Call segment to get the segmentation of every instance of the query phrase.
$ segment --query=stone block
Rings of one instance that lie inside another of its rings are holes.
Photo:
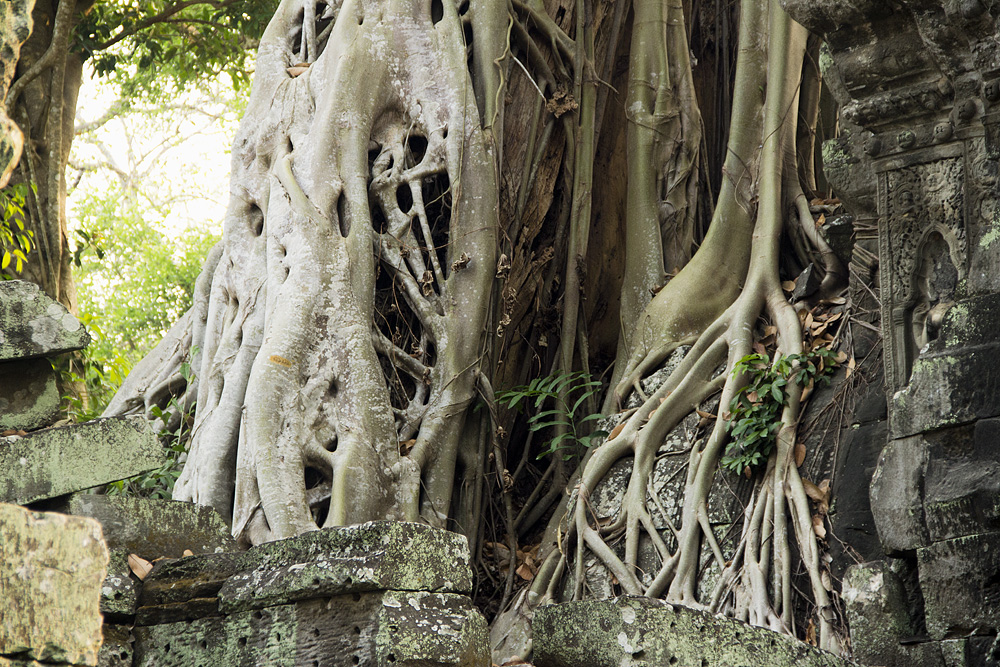
[[[37,285],[23,281],[2,281],[0,285],[0,361],[49,356],[86,347],[91,338],[80,322],[62,305],[45,295]]]
[[[162,557],[180,558],[186,549],[195,554],[238,551],[237,546],[224,519],[213,508],[186,502],[87,494],[74,494],[71,498],[52,509],[75,515],[88,516],[97,520],[102,524],[106,541],[110,550],[123,550],[150,560]]]
[[[107,624],[103,625],[103,643],[98,655],[98,667],[132,667],[133,656],[131,632],[129,626]]]
[[[143,582],[139,604],[142,606],[157,606],[181,603],[200,598],[214,598],[228,578],[250,566],[245,553],[224,553],[195,555],[179,559],[164,559],[154,564],[154,567]]]
[[[56,383],[56,376],[48,359],[33,359],[0,363],[0,431],[15,429],[30,431],[48,426],[58,420],[60,412],[60,398]]]
[[[901,437],[1000,415],[1000,366],[993,362],[1000,354],[1000,346],[996,334],[1000,321],[1000,294],[962,300],[950,308],[945,315],[938,338],[928,344],[914,363],[908,386],[893,396],[890,420],[893,437]]]
[[[927,545],[929,540],[925,523],[922,492],[928,457],[927,444],[919,437],[909,437],[889,442],[883,450],[871,480],[870,493],[871,508],[880,539],[885,550],[890,555]]]
[[[830,547],[835,560],[831,565],[833,575],[838,578],[843,576],[844,570],[853,560],[844,553],[848,548],[868,560],[880,558],[883,553],[870,503],[869,489],[879,456],[887,438],[887,425],[885,420],[854,424],[840,431],[840,442],[836,452],[835,471],[849,471],[849,474],[833,474],[832,503],[829,517],[838,540],[832,540]]]
[[[420,524],[381,521],[310,532],[290,539],[262,544],[248,551],[246,561],[250,568],[229,578],[219,593],[220,607],[226,613],[290,602],[317,596],[371,590],[419,590],[463,593],[471,591],[470,554],[465,536]]]
[[[487,646],[485,621],[466,596],[436,593],[387,591],[374,593],[358,593],[310,600],[188,622],[135,628],[135,667],[189,667],[193,665],[288,666],[345,667],[359,665],[423,666],[428,665],[486,667],[490,664]]]
[[[934,640],[973,634],[995,634],[1000,627],[1000,532],[968,536],[939,542],[917,550],[920,586],[924,598],[927,632]]]
[[[731,667],[757,665],[772,667],[845,667],[853,663],[794,639],[763,628],[751,626],[733,620],[643,597],[623,597],[611,600],[573,602],[542,607],[536,610],[533,625],[535,667],[617,667],[647,665],[676,665],[680,667]]]
[[[0,654],[27,661],[59,662],[95,666],[101,641],[100,589],[108,562],[108,551],[102,540],[100,524],[91,519],[51,513],[35,513],[14,505],[0,504],[0,598],[3,602],[3,612],[0,618]]]
[[[980,533],[1000,530],[1000,461],[952,457],[934,457],[933,452],[927,468],[924,495],[924,508],[930,540],[934,542]]]
[[[916,664],[926,667],[941,665],[940,648],[932,644],[904,644],[900,641],[915,635],[910,616],[909,605],[903,583],[884,561],[875,561],[849,567],[844,575],[842,594],[850,626],[853,657],[863,664],[887,667],[907,667]]]
[[[120,550],[111,551],[106,577],[101,587],[100,611],[108,618],[118,620],[123,622],[130,621],[136,610],[141,586],[139,581],[132,573],[127,561],[128,552]]]
[[[140,416],[101,419],[81,424],[36,431],[23,437],[0,438],[0,501],[25,504],[90,488],[140,474],[161,467],[167,461],[163,449],[146,421]]]

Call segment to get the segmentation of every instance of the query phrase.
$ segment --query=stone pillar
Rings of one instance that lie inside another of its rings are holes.
[[[911,619],[903,625],[895,617],[875,615],[851,627],[855,647],[876,646],[875,639],[910,632],[910,637],[897,636],[897,644],[933,643],[936,664],[969,665],[990,661],[1000,621],[1000,392],[1000,120],[1000,6],[980,0],[782,0],[789,14],[828,41],[827,63],[848,136],[838,146],[863,148],[857,163],[868,162],[875,178],[878,225],[882,324],[890,433],[871,482],[871,505],[885,554],[897,561],[893,569],[914,574],[904,579]],[[855,600],[893,597],[899,593],[855,583]],[[859,581],[883,566],[873,564],[850,574]],[[850,173],[850,160],[839,160],[833,170]],[[902,658],[877,664],[917,664]]]

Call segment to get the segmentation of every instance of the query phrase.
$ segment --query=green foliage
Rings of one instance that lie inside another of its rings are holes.
[[[158,435],[166,450],[167,460],[160,468],[129,479],[123,480],[109,484],[106,488],[107,495],[164,499],[170,499],[176,482],[181,472],[181,457],[187,453],[195,414],[195,405],[193,401],[186,409],[173,396],[164,409],[154,405],[151,409],[152,415],[166,425],[171,421],[171,414],[180,414],[179,425],[173,430],[165,426]],[[181,368],[181,372],[189,386],[194,374],[186,361]]]
[[[777,434],[781,427],[781,412],[787,402],[786,389],[790,381],[804,388],[812,382],[827,383],[836,363],[837,353],[829,349],[819,348],[808,353],[776,357],[773,363],[766,355],[755,353],[747,355],[734,364],[733,374],[746,376],[748,384],[737,391],[729,406],[730,418],[728,429],[732,439],[721,461],[722,467],[741,474],[746,468],[753,468],[766,461],[774,446]]]
[[[79,423],[98,418],[126,377],[132,365],[126,357],[120,353],[102,357],[94,350],[107,349],[107,335],[92,313],[81,313],[79,318],[91,335],[92,341],[91,345],[67,358],[56,361],[54,365],[60,376],[60,386],[72,388],[76,393],[70,393],[63,396],[63,410],[72,421]]]
[[[548,376],[532,380],[528,385],[521,385],[508,390],[497,392],[496,397],[497,402],[511,409],[534,412],[528,421],[530,431],[536,432],[551,428],[565,427],[564,431],[544,442],[539,458],[564,450],[570,450],[564,456],[569,459],[573,452],[592,445],[594,439],[607,436],[607,431],[595,430],[583,436],[580,429],[587,423],[600,419],[604,416],[595,412],[581,417],[582,408],[587,400],[601,390],[601,383],[582,372],[565,373],[557,372]],[[553,407],[543,410],[546,404]]]
[[[19,183],[0,190],[0,208],[3,214],[0,220],[0,278],[5,280],[14,278],[16,274],[20,274],[33,246],[33,231],[25,228],[25,208],[27,199],[28,185],[24,183]],[[30,188],[35,191],[34,184]]]
[[[142,205],[138,197],[129,197],[113,189],[104,193],[89,194],[77,204],[77,235],[81,242],[74,251],[74,261],[79,260],[75,273],[80,311],[88,327],[101,323],[99,333],[88,349],[89,359],[104,360],[105,373],[111,372],[108,362],[130,369],[159,341],[170,326],[191,307],[194,286],[207,252],[220,238],[205,226],[190,227],[173,238],[164,232],[156,211]]]
[[[73,49],[91,58],[96,74],[113,80],[121,87],[123,99],[131,100],[137,97],[159,98],[171,89],[178,90],[223,72],[228,74],[236,89],[249,83],[252,76],[247,55],[256,45],[278,4],[278,0],[203,1],[181,2],[174,0],[108,0],[95,4],[76,26]]]

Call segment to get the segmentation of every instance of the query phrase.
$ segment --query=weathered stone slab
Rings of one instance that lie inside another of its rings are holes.
[[[29,431],[49,426],[59,418],[60,397],[57,388],[55,374],[48,359],[33,359],[0,363],[0,431],[11,429],[19,429]]]
[[[871,507],[880,540],[887,553],[892,554],[927,545],[929,540],[925,523],[922,492],[928,457],[927,445],[922,438],[915,436],[889,442],[883,450],[871,481],[870,494]]]
[[[98,650],[101,644],[101,616],[99,610],[99,593],[108,561],[108,552],[101,538],[101,527],[95,520],[52,513],[35,513],[14,505],[0,504],[0,599],[4,607],[0,620],[0,655],[27,661],[61,662],[96,666]]]
[[[575,602],[546,606],[536,610],[533,625],[535,667],[616,667],[646,665],[675,665],[679,667],[742,667],[746,666],[791,667],[844,667],[853,663],[786,636],[721,617],[643,597],[623,597],[611,600]]]
[[[853,657],[863,664],[887,667],[908,667],[915,664],[924,667],[939,667],[943,665],[940,646],[933,642],[914,644],[900,643],[915,634],[910,616],[909,605],[902,582],[883,560],[850,566],[844,577],[842,595],[849,621]]]
[[[70,514],[86,516],[97,519],[102,525],[109,549],[126,551],[150,560],[162,557],[179,558],[188,550],[195,554],[237,551],[237,546],[225,521],[213,508],[186,502],[139,498],[130,498],[88,494],[74,494],[64,505],[54,509]]]
[[[359,665],[423,666],[428,665],[486,667],[490,664],[487,650],[485,621],[466,596],[436,593],[387,591],[379,593],[362,593],[310,600],[185,623],[174,623],[135,628],[135,667],[189,667],[193,665],[289,666],[345,667]]]
[[[194,599],[216,597],[221,587],[229,577],[250,567],[246,553],[221,553],[196,555],[178,559],[166,559],[155,563],[153,569],[143,582],[140,598],[140,606],[156,606],[183,602]]]
[[[135,613],[137,607],[139,594],[141,587],[137,578],[132,574],[127,562],[128,552],[121,550],[111,551],[106,577],[101,587],[100,610],[106,617],[123,621],[129,620]]]
[[[163,449],[146,421],[140,416],[101,419],[81,424],[41,430],[22,437],[0,438],[0,501],[23,504],[58,496],[105,484],[155,469],[163,465],[166,459]]]
[[[56,355],[60,353],[85,348],[90,341],[90,337],[80,322],[62,305],[45,295],[37,285],[23,281],[2,281],[0,285],[0,361]]]
[[[318,596],[370,590],[416,590],[450,592],[470,592],[472,586],[469,549],[464,536],[420,524],[379,521],[354,526],[325,529],[254,547],[246,555],[252,569],[232,576],[220,590],[220,608],[225,612],[275,605]]]
[[[932,638],[939,639],[975,634],[995,634],[1000,627],[1000,533],[986,533],[939,542],[917,551],[920,583],[924,598],[927,632]]]

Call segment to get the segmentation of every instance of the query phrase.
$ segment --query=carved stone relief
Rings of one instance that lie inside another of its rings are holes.
[[[957,298],[960,285],[967,273],[967,235],[965,222],[964,167],[961,156],[890,170],[881,176],[881,208],[885,214],[880,230],[883,271],[883,321],[892,325],[891,335],[886,335],[888,384],[894,391],[908,382],[912,365],[922,347],[936,336],[936,330],[947,308]]]

